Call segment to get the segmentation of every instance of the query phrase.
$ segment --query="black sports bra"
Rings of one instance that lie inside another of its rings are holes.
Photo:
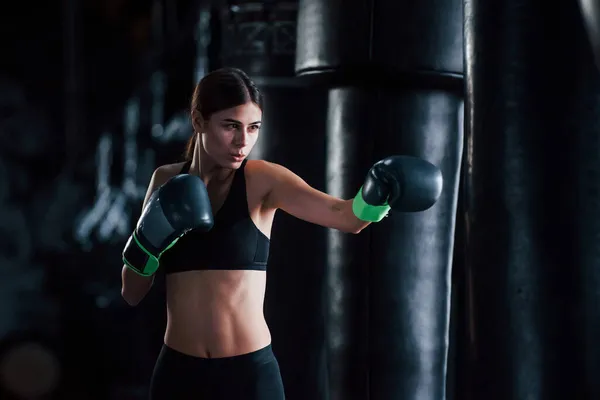
[[[247,160],[244,160],[240,168],[236,171],[228,194],[221,208],[214,217],[214,227],[208,232],[204,233],[192,231],[180,238],[176,244],[161,256],[160,265],[166,274],[194,270],[256,270],[265,271],[269,254],[270,240],[256,226],[250,216],[248,208],[245,175],[244,171]],[[188,173],[191,162],[187,162],[180,173]]]

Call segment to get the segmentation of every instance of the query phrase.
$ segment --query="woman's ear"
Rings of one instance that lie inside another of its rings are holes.
[[[191,114],[192,123],[193,127],[196,132],[202,132],[203,130],[204,125],[204,121],[201,114],[197,111],[195,109]]]

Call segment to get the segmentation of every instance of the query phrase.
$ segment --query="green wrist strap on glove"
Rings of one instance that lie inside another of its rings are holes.
[[[131,270],[142,276],[147,277],[151,276],[156,272],[159,267],[159,260],[162,254],[173,246],[177,242],[179,238],[176,239],[171,243],[157,256],[154,255],[145,248],[139,241],[135,232],[130,237],[125,247],[122,258],[125,265]]]
[[[359,219],[363,221],[370,222],[378,222],[382,220],[388,213],[390,209],[390,206],[386,204],[385,205],[377,206],[370,205],[365,202],[362,196],[362,185],[355,197],[354,196],[352,207],[354,215]]]

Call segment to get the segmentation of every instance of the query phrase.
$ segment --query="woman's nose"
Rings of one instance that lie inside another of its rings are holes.
[[[234,143],[239,146],[241,147],[245,146],[248,140],[248,134],[246,130],[244,129],[240,129],[236,135],[235,138]]]

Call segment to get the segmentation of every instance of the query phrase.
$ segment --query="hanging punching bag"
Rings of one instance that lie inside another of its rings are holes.
[[[573,45],[564,30],[565,15],[562,3],[545,3],[541,13],[539,1],[510,0],[502,2],[467,0],[465,4],[465,34],[466,52],[468,165],[466,180],[468,188],[468,261],[470,281],[472,334],[469,350],[473,362],[475,399],[500,400],[541,400],[577,398],[576,369],[570,302],[575,271],[572,250],[572,198],[573,132],[566,128],[572,67],[570,49]]]
[[[580,374],[581,382],[578,386],[577,398],[588,399],[600,399],[600,349],[597,342],[600,337],[600,254],[597,238],[600,234],[600,100],[600,76],[598,60],[600,60],[600,3],[594,0],[579,2],[585,4],[583,16],[586,25],[578,24],[572,31],[573,55],[569,58],[573,63],[571,77],[575,84],[572,94],[568,101],[571,113],[566,130],[574,134],[576,141],[575,162],[576,168],[573,181],[578,186],[573,192],[576,198],[575,219],[576,255],[573,264],[578,270],[578,277],[576,281],[576,307],[572,314],[576,316],[574,327],[577,334],[575,342],[581,344],[578,348],[578,360],[582,370]],[[589,46],[585,36],[586,30],[590,37],[593,47]],[[576,18],[579,23],[581,14],[577,13]]]
[[[245,71],[259,87],[264,96],[263,122],[259,139],[250,158],[267,160],[287,167],[317,189],[325,190],[325,168],[324,164],[325,144],[326,92],[301,87],[294,75],[294,64],[296,41],[297,1],[276,1],[265,2],[234,0],[218,9],[221,37],[220,66],[237,67]],[[324,323],[325,259],[326,229],[300,220],[279,211],[276,215],[272,230],[265,305],[265,315],[272,334],[273,349],[278,359],[288,400],[322,399],[325,391],[325,355]]]
[[[369,373],[369,343],[368,339],[369,293],[369,255],[370,235],[367,229],[357,236],[330,230],[328,238],[327,269],[328,295],[327,332],[328,398],[333,400],[344,399],[369,399],[368,377]],[[370,131],[368,111],[372,97],[367,91],[355,88],[338,88],[329,90],[329,98],[327,136],[327,192],[340,198],[352,198],[364,180],[364,176],[371,165],[371,153],[365,148],[366,142],[361,133]],[[356,118],[360,114],[364,118]]]
[[[588,37],[589,43],[591,46],[597,67],[600,68],[600,0],[579,0],[580,10]]]
[[[328,374],[330,398],[335,400],[360,399],[445,399],[450,293],[450,277],[459,170],[462,152],[462,4],[459,0],[409,2],[389,0],[372,1],[300,0],[296,72],[301,79],[329,89],[327,144],[327,192],[346,199],[355,196],[371,164],[386,156],[401,154],[421,157],[438,166],[444,175],[444,192],[436,205],[425,212],[412,214],[394,213],[378,224],[374,224],[356,236],[330,231],[328,254]]]

